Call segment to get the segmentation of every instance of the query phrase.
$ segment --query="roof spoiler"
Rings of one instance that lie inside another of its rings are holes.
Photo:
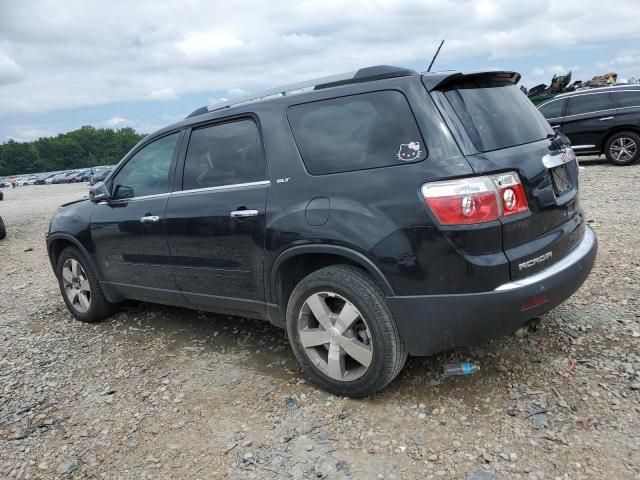
[[[453,72],[424,73],[422,77],[423,82],[428,91],[448,89],[457,86],[468,85],[478,88],[484,86],[496,86],[508,84],[517,84],[522,77],[519,73],[511,71],[489,71],[467,72]]]

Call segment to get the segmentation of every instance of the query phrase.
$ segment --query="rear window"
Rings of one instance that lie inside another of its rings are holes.
[[[446,91],[445,95],[459,118],[477,150],[483,152],[515,146],[540,140],[553,133],[548,123],[538,110],[516,85],[509,85],[486,88],[459,88]]]
[[[313,102],[290,107],[287,113],[294,137],[308,172],[316,175],[342,172],[388,166],[420,161],[426,158],[427,154],[425,145],[407,100],[402,93],[395,91],[381,91]]]
[[[548,119],[553,118],[557,118],[562,116],[562,112],[566,101],[564,98],[560,100],[555,100],[545,104],[539,107],[539,111],[543,114],[544,117]]]
[[[569,99],[569,103],[567,111],[567,115],[575,115],[606,110],[612,108],[610,93],[596,93],[594,94],[588,94],[571,97]]]
[[[640,106],[640,90],[636,91],[625,91],[613,92],[613,96],[615,103],[615,107],[629,107]]]

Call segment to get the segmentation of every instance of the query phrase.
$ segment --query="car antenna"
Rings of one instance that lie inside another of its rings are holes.
[[[430,71],[445,41],[444,39],[443,39],[440,44],[435,53],[427,70],[427,72],[431,72]]]

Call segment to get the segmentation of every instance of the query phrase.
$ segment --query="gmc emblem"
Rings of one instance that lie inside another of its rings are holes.
[[[540,256],[519,264],[519,270],[523,270],[531,267],[538,264],[546,261],[552,258],[552,252],[550,251]]]

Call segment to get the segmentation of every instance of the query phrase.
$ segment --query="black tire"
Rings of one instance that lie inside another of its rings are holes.
[[[636,162],[640,159],[640,135],[631,131],[623,131],[613,135],[606,141],[604,152],[608,160],[615,165],[620,166],[630,165]],[[624,142],[631,149],[632,155],[623,155],[623,158],[620,158],[620,150],[616,150],[620,148],[620,142]]]
[[[84,257],[76,247],[67,247],[60,254],[56,270],[56,275],[62,296],[69,310],[75,318],[83,322],[90,323],[97,322],[110,316],[116,309],[116,305],[107,301],[96,278],[94,273],[88,265]],[[77,261],[85,272],[90,288],[90,301],[88,310],[85,312],[79,311],[77,307],[73,304],[66,293],[63,278],[63,268],[66,262],[71,259]]]
[[[398,375],[406,362],[407,356],[406,348],[400,336],[391,312],[384,298],[384,294],[371,277],[361,269],[345,265],[336,265],[323,268],[312,273],[303,279],[294,289],[289,299],[286,314],[286,327],[291,346],[298,361],[314,382],[322,388],[336,395],[354,397],[362,397],[370,395],[382,389]],[[313,363],[301,342],[298,325],[304,303],[314,294],[328,291],[341,296],[355,307],[366,322],[370,336],[367,340],[371,346],[371,362],[361,377],[350,381],[337,380],[322,371]]]
[[[6,228],[2,219],[2,217],[0,217],[0,240],[5,238],[6,236]]]

